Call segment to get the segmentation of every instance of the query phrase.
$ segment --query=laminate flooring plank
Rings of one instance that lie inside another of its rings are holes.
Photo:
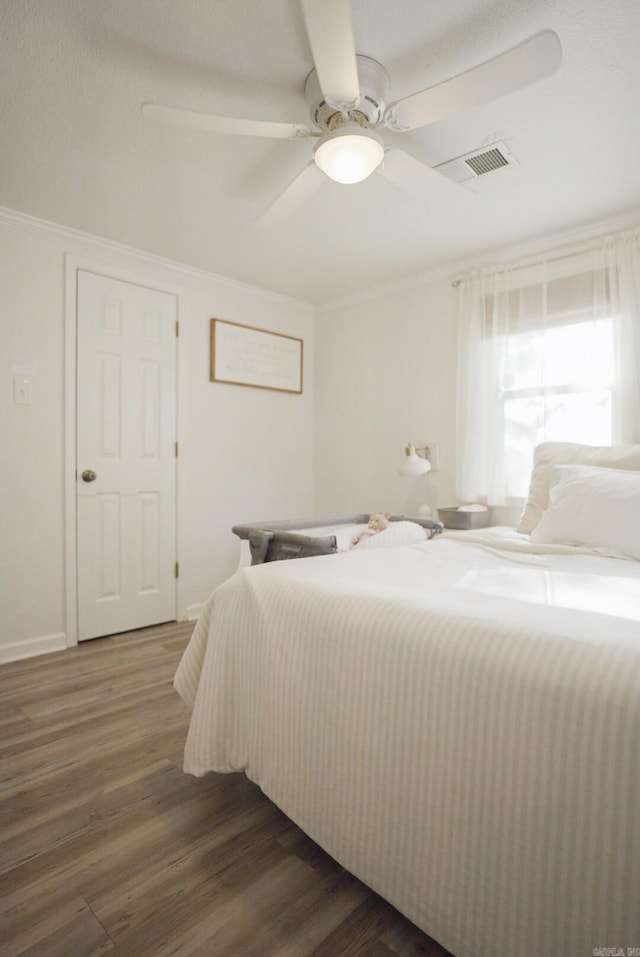
[[[12,779],[4,789],[0,789],[0,799],[3,791],[9,799],[16,797],[18,805],[21,794],[27,800],[28,793],[45,795],[48,789],[55,791],[62,802],[65,798],[75,801],[79,793],[86,790],[87,784],[84,777],[82,763],[86,763],[87,777],[95,782],[99,788],[109,789],[115,778],[114,772],[115,762],[119,756],[116,743],[104,748],[102,755],[95,749],[88,749],[82,756],[83,760],[57,760],[43,768],[39,778],[37,769],[26,771]],[[144,743],[150,765],[167,756],[172,764],[181,764],[182,747],[184,742],[181,726],[175,726],[145,737]],[[135,766],[136,735],[123,736],[121,753],[131,762],[129,767]],[[136,746],[141,747],[139,738]]]
[[[11,708],[4,713],[0,713],[0,741],[7,742],[12,742],[18,738],[21,734],[28,734],[34,730],[34,721],[20,709]]]
[[[39,914],[30,926],[17,935],[0,941],[0,957],[64,957],[75,957],[80,954],[95,957],[104,954],[113,954],[114,944],[82,897],[78,897],[65,902],[57,901],[44,903]]]
[[[5,695],[16,689],[24,694],[30,689],[54,688],[57,682],[63,680],[65,675],[79,678],[92,673],[99,674],[106,662],[109,674],[117,674],[126,663],[130,664],[157,656],[172,660],[176,666],[175,653],[185,647],[195,626],[192,622],[168,628],[156,628],[110,637],[94,639],[65,650],[0,665],[3,694],[1,705],[5,706]],[[170,649],[165,646],[165,640],[173,644]]]
[[[24,747],[8,760],[3,760],[3,779],[0,783],[0,792],[10,798],[13,792],[28,786],[37,787],[45,783],[48,776],[74,772],[74,769],[84,764],[91,768],[97,763],[107,768],[120,764],[120,754],[125,756],[132,750],[140,752],[143,745],[149,748],[164,735],[186,733],[187,716],[183,707],[176,699],[175,693],[167,689],[167,695],[160,695],[155,707],[142,698],[133,705],[134,716],[119,713],[117,701],[113,699],[113,708],[87,732],[82,722],[66,723],[54,740],[40,744],[36,737],[32,747]],[[178,758],[182,762],[184,737]],[[91,717],[87,716],[86,727],[91,727]]]
[[[203,884],[211,886],[224,870],[240,860],[243,854],[250,857],[262,854],[262,849],[282,827],[282,823],[265,805],[225,814],[225,820],[217,825],[215,821],[207,833],[195,825],[181,832],[179,842],[158,846],[147,854],[149,866],[140,868],[139,855],[122,858],[118,873],[107,872],[103,866],[101,875],[88,877],[83,886],[84,892],[94,911],[115,940],[147,923],[154,924],[157,914],[172,906],[177,896],[186,898],[198,895]],[[252,843],[243,851],[241,845],[248,841]]]
[[[25,719],[5,735],[0,743],[0,762],[15,755],[17,759],[12,766],[17,767],[19,758],[28,752],[37,760],[34,749],[38,747],[73,754],[74,750],[88,742],[94,744],[102,737],[107,737],[136,726],[143,728],[152,720],[156,723],[159,711],[166,719],[180,720],[186,717],[186,711],[168,682],[164,680],[146,687],[144,696],[140,695],[139,689],[131,690],[116,697],[105,695],[104,700],[92,706],[86,717],[80,719],[70,711],[51,720],[35,714]]]
[[[381,936],[381,941],[398,957],[452,957],[451,953],[426,935],[408,920],[404,919],[394,922]]]
[[[184,801],[181,773],[175,766],[170,765],[147,780],[143,778],[126,788],[103,795],[98,794],[85,801],[80,795],[74,805],[61,813],[55,813],[41,822],[25,829],[1,841],[2,873],[67,843],[87,847],[107,830],[115,837],[120,829],[125,831],[135,828],[138,822],[147,823],[163,813],[168,815],[172,802],[179,805]]]
[[[11,933],[17,933],[25,920],[30,921],[44,900],[60,894],[81,893],[100,919],[104,918],[117,930],[124,931],[148,918],[153,922],[157,911],[162,911],[165,900],[171,901],[176,894],[187,895],[210,878],[213,871],[238,856],[234,839],[250,840],[256,848],[260,840],[270,839],[269,820],[273,815],[271,808],[262,804],[245,810],[236,805],[232,808],[222,804],[217,815],[208,815],[200,802],[193,802],[178,819],[178,825],[168,831],[165,820],[154,818],[137,829],[127,831],[119,840],[115,838],[87,848],[75,855],[48,855],[25,888],[12,890],[10,873],[3,882],[1,924]],[[273,826],[275,833],[283,825],[279,819]]]
[[[132,663],[153,657],[156,652],[156,645],[160,646],[160,639],[156,639],[155,645],[151,643],[140,645],[122,645],[118,646],[109,639],[99,638],[65,650],[20,661],[2,665],[2,681],[3,691],[7,694],[18,692],[24,694],[31,690],[55,688],[55,683],[66,679],[80,679],[92,673],[99,674],[106,662],[109,673],[116,674],[125,662]]]
[[[196,779],[180,770],[190,714],[172,687],[173,675],[195,625],[172,623],[83,643],[76,648],[0,667],[0,957],[166,957],[427,957],[446,957],[446,953],[331,858],[282,813],[244,774],[210,774]]]
[[[335,881],[337,869],[344,874],[348,873],[318,845],[293,823],[277,839],[289,851],[322,875]]]
[[[195,623],[192,623],[192,627],[191,630],[186,637],[182,635],[178,635],[171,639],[162,639],[162,647],[168,652],[173,654],[177,652],[180,658],[195,627]]]
[[[56,719],[60,715],[77,714],[103,702],[106,697],[113,699],[130,691],[140,690],[142,681],[145,687],[163,684],[171,688],[175,667],[172,659],[158,660],[153,656],[142,661],[138,658],[121,663],[114,671],[107,674],[99,671],[87,675],[66,677],[58,681],[54,680],[48,694],[43,694],[47,689],[43,686],[36,687],[29,695],[20,694],[20,706],[23,712],[33,719],[42,718],[46,720]]]
[[[280,957],[303,957],[311,951],[315,942],[354,909],[368,891],[354,879],[335,893],[328,894],[318,875],[296,858],[287,854],[274,842],[266,847],[258,860],[251,862],[250,870],[241,874],[234,865],[234,878],[229,881],[229,871],[225,872],[222,880],[214,880],[208,889],[209,897],[205,908],[202,901],[183,902],[182,913],[172,912],[174,937],[168,950],[157,935],[154,942],[155,950],[144,950],[149,941],[149,933],[157,932],[157,928],[151,928],[141,936],[127,937],[118,942],[118,955],[179,954],[183,957],[205,954],[209,957],[264,957],[271,954]]]
[[[319,881],[317,872],[312,894],[300,895],[293,898],[288,906],[283,901],[265,924],[266,931],[241,947],[239,953],[244,957],[261,957],[260,944],[264,940],[268,946],[268,952],[279,957],[306,957],[315,952],[321,942],[339,926],[349,923],[361,904],[371,894],[370,890],[352,875],[338,874],[332,886],[328,887],[325,881]]]
[[[281,872],[293,860],[273,839],[257,846],[251,847],[243,854],[237,847],[217,848],[208,861],[208,868],[203,868],[186,888],[171,885],[169,894],[158,898],[152,915],[120,934],[123,924],[121,917],[112,918],[100,913],[101,922],[118,946],[118,954],[140,957],[173,952],[165,949],[169,941],[176,942],[179,946],[175,953],[188,953],[186,941],[195,937],[200,942],[204,933],[208,941],[230,921],[237,923],[237,929],[244,937],[249,930],[253,900],[251,889],[257,885],[266,893],[276,885],[282,890],[283,885],[289,886],[289,871],[283,880]],[[216,952],[212,947],[207,953],[212,957]]]
[[[180,769],[171,764],[157,773],[146,783],[144,779],[134,782],[122,791],[107,792],[104,796],[97,795],[87,802],[78,799],[75,814],[72,809],[35,827],[33,837],[27,831],[0,843],[1,872],[29,865],[33,859],[47,855],[60,856],[61,850],[70,845],[65,852],[70,858],[79,853],[85,854],[95,846],[99,852],[101,845],[138,832],[140,828],[149,827],[164,831],[176,825],[176,820],[184,817],[191,805],[189,793],[193,793]],[[194,814],[209,812],[205,786],[201,788],[202,794],[196,788]]]
[[[328,935],[322,941],[309,957],[359,957],[367,952],[379,939],[382,934],[397,918],[397,912],[377,895],[370,891],[366,898],[354,912]]]
[[[396,957],[381,941],[375,941],[372,945],[367,948],[359,957]]]
[[[108,637],[114,645],[124,644],[128,646],[148,642],[163,641],[178,636],[190,637],[196,625],[196,621],[187,621],[183,622],[172,622],[117,634]]]
[[[0,789],[0,804],[4,825],[0,838],[6,837],[63,813],[80,802],[109,792],[176,762],[167,758],[164,753],[155,756],[149,751],[143,763],[140,759],[140,746],[147,743],[140,740],[119,752],[117,765],[108,765],[102,755],[53,769],[46,774],[31,774],[28,780],[20,780],[11,788]],[[178,748],[183,742],[176,728],[175,732]]]

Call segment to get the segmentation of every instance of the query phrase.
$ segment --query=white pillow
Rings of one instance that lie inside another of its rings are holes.
[[[570,443],[548,442],[541,444],[536,448],[528,498],[517,527],[518,532],[528,534],[535,528],[548,504],[551,470],[554,465],[578,464],[616,469],[640,470],[640,445],[625,445],[602,447]]]
[[[427,541],[427,530],[417,523],[409,521],[397,521],[390,523],[386,529],[364,538],[355,546],[358,550],[399,546]]]
[[[640,560],[640,471],[573,465],[552,467],[548,507],[530,537],[533,542],[578,545],[598,548]]]

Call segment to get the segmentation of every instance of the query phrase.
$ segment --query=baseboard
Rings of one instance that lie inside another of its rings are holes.
[[[66,637],[64,632],[50,635],[28,638],[6,644],[0,644],[0,664],[28,658],[63,650],[67,648]]]
[[[200,616],[205,607],[205,603],[199,603],[197,604],[193,604],[186,607],[186,621],[193,621],[197,620]]]

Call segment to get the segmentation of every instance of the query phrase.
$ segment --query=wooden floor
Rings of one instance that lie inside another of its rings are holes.
[[[0,955],[58,957],[197,955],[214,957],[446,957],[446,952],[336,863],[298,829],[243,775],[209,775],[199,779],[182,774],[181,765],[188,715],[172,686],[172,677],[193,626],[173,624],[87,642],[72,650],[0,666]]]

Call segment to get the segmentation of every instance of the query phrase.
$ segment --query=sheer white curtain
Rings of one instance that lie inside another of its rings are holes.
[[[550,254],[542,261],[522,261],[495,268],[474,270],[459,286],[459,329],[457,429],[458,495],[462,501],[486,501],[494,505],[517,505],[527,494],[534,447],[541,441],[568,441],[599,445],[640,441],[640,228],[603,239],[584,248]]]

